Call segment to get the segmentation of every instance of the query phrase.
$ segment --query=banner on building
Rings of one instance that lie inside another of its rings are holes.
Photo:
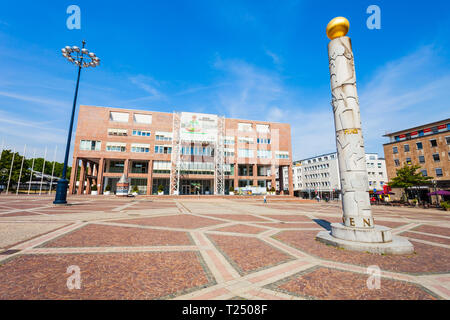
[[[205,114],[197,113],[181,112],[181,129],[180,136],[181,140],[190,141],[200,141],[217,142],[218,126],[218,119],[217,115]]]

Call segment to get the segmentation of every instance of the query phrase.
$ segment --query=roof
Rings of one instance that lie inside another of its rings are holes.
[[[387,133],[384,135],[382,136],[384,137],[388,137],[399,134],[409,131],[417,129],[424,127],[433,126],[445,123],[447,123],[450,121],[450,117],[446,119],[440,120],[435,122],[424,124],[409,128],[400,130],[395,132]]]

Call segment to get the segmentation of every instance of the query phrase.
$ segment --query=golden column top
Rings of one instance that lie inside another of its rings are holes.
[[[344,17],[336,17],[329,22],[326,29],[326,32],[329,39],[332,40],[336,38],[345,36],[348,32],[349,28],[350,25],[348,20]]]

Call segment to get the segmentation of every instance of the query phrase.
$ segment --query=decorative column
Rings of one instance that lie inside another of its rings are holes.
[[[336,142],[342,191],[343,223],[332,223],[331,228],[331,234],[324,230],[317,235],[317,239],[332,245],[351,250],[390,254],[404,254],[413,252],[413,246],[406,238],[398,237],[393,237],[390,228],[374,225],[369,196],[366,162],[360,115],[359,103],[356,86],[356,79],[352,47],[350,38],[345,36],[349,29],[349,21],[341,16],[331,20],[327,27],[327,35],[331,40],[328,45],[329,62],[332,97],[332,103],[336,133]]]
[[[259,186],[258,185],[258,173],[257,166],[258,168],[257,164],[253,164],[253,181],[252,185],[255,187]]]
[[[152,185],[153,167],[153,160],[149,160],[148,165],[147,182],[147,190],[146,194],[148,195],[152,195]]]
[[[104,184],[103,180],[104,164],[104,158],[101,158],[99,161],[97,172],[97,182],[98,192],[101,196],[103,193],[103,188]]]
[[[80,171],[79,184],[77,192],[78,195],[82,195],[84,191],[85,183],[86,165],[86,160],[81,160],[81,166]]]
[[[88,164],[87,171],[87,178],[86,193],[87,195],[91,194],[92,178],[91,179],[93,172],[92,162],[88,161],[87,164]]]

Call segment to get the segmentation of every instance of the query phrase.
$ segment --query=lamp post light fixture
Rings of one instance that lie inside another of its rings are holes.
[[[78,92],[80,77],[82,68],[95,67],[99,66],[100,60],[93,52],[89,52],[85,47],[86,42],[83,40],[81,49],[76,46],[67,46],[61,49],[62,55],[70,62],[74,64],[78,67],[78,73],[71,117],[67,141],[62,177],[57,183],[56,194],[53,204],[67,204],[67,196],[68,180],[66,179],[67,169],[67,165],[70,149],[71,139]]]

